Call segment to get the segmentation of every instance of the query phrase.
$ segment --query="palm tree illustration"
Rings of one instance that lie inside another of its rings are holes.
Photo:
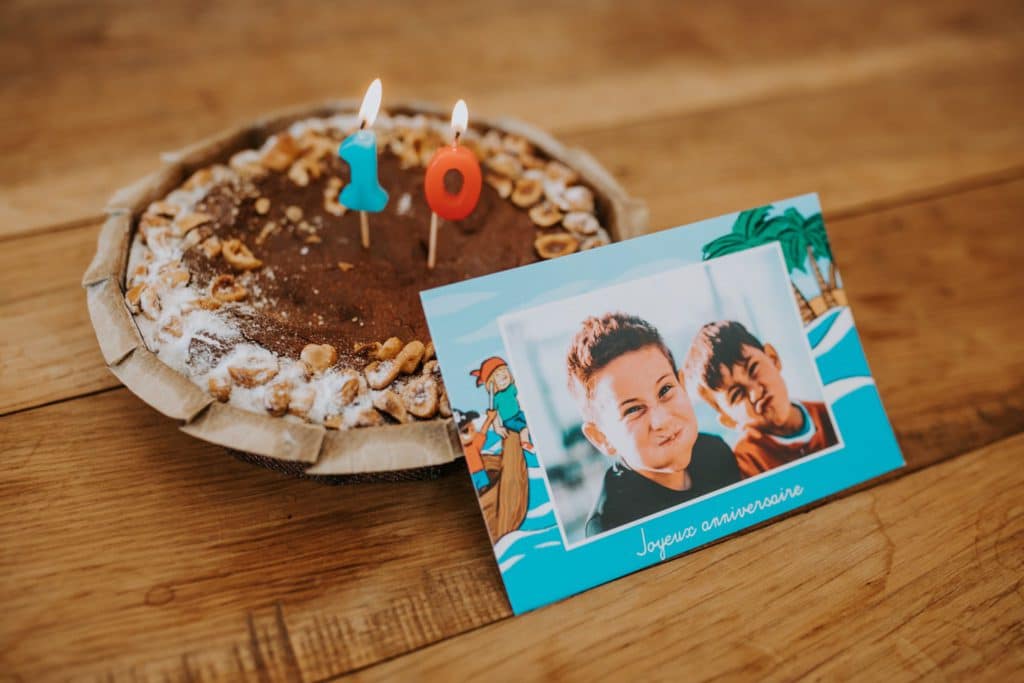
[[[809,268],[817,283],[819,294],[810,298],[791,281],[790,285],[804,321],[809,322],[830,308],[846,304],[845,294],[839,286],[838,277],[821,214],[817,213],[805,218],[797,209],[789,208],[777,216],[770,216],[773,207],[769,205],[742,212],[735,221],[732,231],[704,245],[702,249],[702,258],[707,260],[775,242],[780,243],[787,269],[791,273],[798,270],[807,274]],[[822,273],[818,260],[826,260],[829,264],[829,281]]]

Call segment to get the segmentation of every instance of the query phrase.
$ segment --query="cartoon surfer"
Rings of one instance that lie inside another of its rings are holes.
[[[529,473],[523,448],[533,449],[528,440],[528,433],[525,416],[519,405],[516,388],[510,371],[504,359],[495,356],[487,359],[470,375],[476,378],[476,386],[485,386],[489,397],[487,416],[480,430],[476,430],[474,420],[480,416],[476,411],[459,412],[455,417],[460,437],[492,542],[519,528],[522,524],[529,506]],[[501,437],[500,454],[483,453],[486,443],[488,428]]]
[[[485,360],[477,370],[471,371],[471,375],[476,377],[477,386],[486,386],[490,401],[490,409],[496,412],[498,417],[495,431],[504,439],[510,431],[518,433],[523,448],[532,451],[526,419],[518,400],[518,391],[506,362],[500,357],[494,356]]]

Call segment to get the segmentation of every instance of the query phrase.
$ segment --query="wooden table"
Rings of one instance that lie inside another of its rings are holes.
[[[560,3],[527,0],[513,3],[297,4],[205,3],[6,3],[0,10],[0,321],[0,454],[0,680],[321,680],[353,672],[357,678],[717,678],[1011,679],[1024,671],[1024,326],[1020,319],[1024,287],[1024,6],[1020,2],[818,3]],[[818,190],[866,351],[908,462],[907,469],[838,500],[525,616],[512,619],[471,487],[461,467],[439,481],[342,487],[290,480],[234,460],[218,448],[193,440],[122,388],[103,366],[79,286],[108,194],[157,166],[158,154],[281,106],[338,96],[356,96],[379,73],[391,98],[468,99],[475,112],[520,116],[593,153],[635,194],[650,201],[653,228],[664,227]]]

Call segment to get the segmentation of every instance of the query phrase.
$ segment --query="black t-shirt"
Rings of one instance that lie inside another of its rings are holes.
[[[690,488],[681,492],[658,484],[617,462],[608,468],[604,477],[603,487],[586,525],[586,535],[592,536],[630,522],[662,511],[740,481],[741,475],[733,452],[720,437],[700,433],[694,445],[691,461],[687,469],[691,483]]]

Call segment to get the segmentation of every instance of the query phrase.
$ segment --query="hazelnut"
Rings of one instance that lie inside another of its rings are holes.
[[[278,417],[285,415],[288,411],[291,400],[291,391],[292,387],[290,382],[280,382],[270,386],[264,396],[264,406],[271,415]]]
[[[270,199],[266,197],[260,197],[255,201],[254,206],[255,210],[259,215],[263,215],[267,214],[270,208],[271,204]]]
[[[374,389],[382,389],[389,385],[398,375],[401,369],[401,365],[393,360],[385,360],[383,361],[375,361],[368,364],[364,370],[365,375],[369,386]]]
[[[374,407],[390,416],[399,422],[404,423],[409,421],[407,409],[399,396],[394,391],[386,390],[374,396],[373,401]]]
[[[519,155],[519,158],[524,167],[524,168],[532,170],[541,170],[545,168],[546,162],[539,157],[529,153]]]
[[[593,213],[595,209],[594,196],[590,189],[581,185],[576,185],[566,189],[563,195],[565,203],[565,210],[570,211],[580,211]]]
[[[207,167],[195,171],[185,182],[182,187],[187,190],[191,190],[208,185],[213,179],[213,173],[212,169]]]
[[[534,223],[540,227],[544,228],[553,226],[562,220],[563,215],[556,205],[546,199],[529,210],[529,216]]]
[[[268,237],[276,231],[278,226],[274,221],[268,221],[263,227],[254,239],[254,243],[257,245],[263,245]]]
[[[206,257],[212,259],[219,255],[221,251],[221,242],[216,236],[212,236],[200,243],[200,247]]]
[[[174,337],[179,338],[183,335],[183,324],[181,318],[178,316],[173,316],[162,326],[161,330]]]
[[[339,401],[342,406],[346,406],[352,403],[355,399],[364,389],[363,383],[358,375],[353,373],[345,380],[340,389],[338,395]]]
[[[516,205],[522,208],[527,208],[532,206],[540,200],[543,194],[543,188],[542,184],[539,180],[532,178],[522,177],[515,183],[515,189],[511,196],[511,201]]]
[[[402,388],[401,393],[402,400],[408,412],[416,417],[425,419],[435,417],[439,408],[439,398],[437,382],[432,376],[426,375],[412,380]]]
[[[583,240],[580,246],[580,250],[587,250],[606,245],[610,243],[610,239],[605,230],[599,229],[598,233]]]
[[[192,230],[208,223],[212,222],[213,218],[210,214],[199,212],[193,212],[177,218],[175,222],[175,228],[178,235],[186,235]]]
[[[190,273],[181,266],[180,262],[174,262],[163,265],[160,270],[160,282],[169,288],[181,287],[187,285],[190,279]]]
[[[140,294],[139,305],[143,314],[151,320],[158,320],[161,309],[161,301],[156,291],[150,287],[144,287]]]
[[[327,183],[323,195],[324,210],[328,213],[335,216],[343,216],[347,209],[339,201],[340,192],[343,187],[342,181],[338,178],[331,178]]]
[[[535,248],[540,257],[544,259],[550,259],[569,254],[577,251],[579,244],[578,240],[572,235],[565,233],[554,233],[556,234],[542,235],[537,238],[534,243]]]
[[[337,360],[338,355],[335,347],[329,344],[308,344],[302,350],[300,356],[301,360],[308,366],[313,373],[320,373],[331,367]]]
[[[566,214],[562,221],[562,225],[571,232],[578,236],[591,236],[596,234],[601,227],[595,216],[589,213],[576,211]]]
[[[294,139],[289,133],[285,132],[276,136],[272,144],[263,154],[260,161],[266,167],[277,172],[283,172],[290,166],[301,151]]]
[[[519,135],[513,134],[506,134],[503,139],[502,144],[503,148],[513,154],[521,156],[531,154],[533,151],[532,146],[527,139]]]
[[[316,398],[316,390],[311,386],[307,384],[300,387],[292,392],[290,402],[288,406],[288,413],[300,417],[306,418],[312,408]]]
[[[548,162],[545,168],[545,173],[548,178],[565,186],[575,183],[579,178],[578,173],[574,170],[558,161],[553,160]]]
[[[422,359],[425,351],[425,347],[423,343],[418,341],[411,341],[404,347],[395,359],[395,363],[400,367],[402,373],[406,374],[410,374],[415,371]]]
[[[302,220],[303,216],[303,210],[299,206],[291,205],[286,208],[285,213],[286,218],[290,221],[296,223]]]
[[[523,171],[522,164],[514,157],[506,153],[500,153],[485,160],[485,165],[492,171],[500,175],[513,180],[517,179],[522,175]]]
[[[238,238],[222,241],[222,254],[225,260],[234,268],[238,270],[249,270],[256,269],[262,266],[262,261],[256,259],[247,246],[243,243]]]
[[[389,360],[395,358],[403,348],[402,341],[397,337],[391,337],[384,342],[376,351],[375,355],[378,360]]]
[[[125,294],[125,300],[132,313],[136,314],[140,312],[140,302],[142,293],[146,288],[144,282],[133,286],[128,289]]]
[[[221,308],[222,304],[219,300],[214,299],[210,297],[205,297],[203,298],[197,299],[191,302],[192,306],[203,310],[212,311]]]
[[[212,281],[210,287],[210,294],[212,298],[220,302],[237,302],[246,299],[248,295],[247,289],[243,286],[235,281],[234,276],[229,274],[222,274]]]
[[[208,387],[209,393],[215,397],[219,402],[226,402],[229,400],[232,388],[230,380],[225,377],[210,377],[208,380]]]
[[[300,159],[293,163],[288,170],[288,178],[296,185],[300,187],[307,187],[310,181],[310,175],[307,166],[304,161]]]
[[[238,385],[249,388],[266,384],[276,376],[279,370],[276,358],[249,357],[242,359],[238,365],[228,366],[228,372],[232,380]]]

